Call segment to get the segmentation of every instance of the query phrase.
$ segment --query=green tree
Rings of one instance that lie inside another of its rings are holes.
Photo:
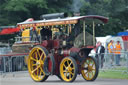
[[[46,1],[44,0],[9,0],[5,3],[3,3],[1,7],[2,7],[2,13],[3,11],[2,15],[5,15],[4,19],[6,20],[8,19],[10,23],[6,23],[8,24],[12,24],[16,23],[15,24],[20,21],[23,21],[28,18],[31,17],[36,19],[38,15],[39,17],[42,13],[46,13],[47,8]]]
[[[59,12],[68,12],[70,8],[70,4],[72,3],[72,0],[63,0],[65,1],[61,0],[0,0],[0,26],[6,25],[5,26],[11,25],[15,25],[20,22],[22,22],[27,19],[30,18],[34,18],[35,20],[39,19],[42,14],[45,14]],[[1,36],[0,40],[2,38]]]
[[[96,29],[96,32],[97,36],[112,35],[116,35],[118,32],[126,30],[128,28],[127,23],[128,25],[128,20],[127,22],[128,19],[126,15],[127,15],[127,11],[128,5],[127,7],[128,1],[126,0],[83,0],[84,3],[87,3],[85,4],[81,7],[81,13],[84,15],[91,15],[89,14],[96,15],[100,15],[105,16],[109,18],[109,22],[105,25],[104,26],[104,27],[100,29]]]
[[[68,12],[68,10],[70,6],[70,5],[72,2],[72,0],[64,0],[66,1],[58,0],[3,0],[3,1],[1,0],[0,3],[1,3],[0,8],[1,12],[0,16],[1,20],[0,21],[0,25],[4,25],[15,24],[19,22],[21,22],[27,19],[28,18],[30,18],[39,19],[40,15],[49,13],[62,12]]]
[[[74,10],[76,9],[79,11],[76,11],[81,13],[81,15],[100,15],[105,16],[109,18],[109,20],[108,24],[107,24],[102,27],[102,24],[101,27],[99,26],[100,29],[96,29],[96,32],[97,36],[108,35],[113,34],[111,35],[116,35],[118,31],[119,32],[122,31],[127,30],[128,26],[127,27],[128,21],[127,14],[128,8],[127,3],[128,5],[128,0],[63,0],[65,1],[61,0],[0,0],[0,26],[3,25],[16,25],[16,23],[21,22],[29,18],[39,19],[40,15],[44,14],[60,12],[77,12]],[[103,31],[105,32],[102,32]]]

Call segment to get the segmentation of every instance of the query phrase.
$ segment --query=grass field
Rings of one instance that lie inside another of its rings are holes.
[[[115,68],[117,69],[112,69],[101,71],[99,73],[98,77],[101,78],[106,78],[119,79],[128,79],[128,72],[126,68]]]

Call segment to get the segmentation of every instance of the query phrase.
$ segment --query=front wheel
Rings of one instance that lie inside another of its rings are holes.
[[[61,61],[60,66],[60,75],[63,80],[67,82],[73,82],[76,78],[78,70],[76,61],[71,57],[66,57]]]
[[[44,68],[44,65],[46,61],[45,61],[48,54],[48,52],[44,47],[40,46],[37,46],[33,48],[29,54],[28,61],[28,70],[31,77],[34,81],[39,82],[45,81],[48,77],[48,75],[46,75],[45,68],[48,68],[45,66]]]
[[[96,61],[93,57],[88,57],[82,62],[81,69],[81,73],[84,79],[88,81],[93,81],[97,78],[99,70],[98,65]]]

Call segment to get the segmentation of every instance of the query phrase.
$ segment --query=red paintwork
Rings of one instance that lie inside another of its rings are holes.
[[[56,52],[56,54],[54,54],[55,64],[55,69],[54,74],[58,75],[59,73],[59,69],[60,63],[64,56],[60,55],[59,56]]]
[[[41,42],[43,43],[41,44],[43,47],[47,47],[48,43],[48,42],[49,41],[45,40]]]
[[[70,52],[79,52],[80,50],[80,48],[78,48],[72,47],[70,50]]]
[[[60,46],[60,41],[62,40],[56,39],[54,40],[46,40],[42,41],[41,45],[45,47],[50,53],[51,49],[54,49],[54,54],[53,54],[55,61],[55,67],[54,74],[57,75],[59,74],[59,69],[61,60],[65,57],[68,56],[70,56],[70,53],[73,52],[78,53],[79,52],[81,48],[71,47],[73,48],[67,49],[63,49],[59,50]],[[52,62],[49,57],[48,65],[48,69],[50,73],[52,68],[52,66],[51,68],[52,64]],[[93,48],[93,46],[87,46],[89,47],[85,47],[88,48]],[[76,60],[78,65],[80,62]],[[83,48],[85,48],[84,46]]]
[[[123,41],[125,51],[128,51],[128,36],[121,36],[124,42]]]
[[[23,22],[31,22],[35,20],[32,18],[29,18]]]
[[[42,46],[46,48],[48,49],[46,50],[49,50],[53,48],[53,46],[54,40],[44,40],[43,42],[42,40],[41,46]]]
[[[3,35],[12,34],[20,31],[20,28],[16,27],[17,28],[4,28],[0,33],[0,35]]]
[[[59,39],[55,39],[53,43],[54,48],[57,49],[60,47],[60,40]]]
[[[128,36],[121,36],[124,41],[128,41]]]
[[[85,18],[86,21],[86,18],[98,19],[105,23],[109,22],[108,21],[108,18],[102,16],[94,15],[88,15],[81,18]]]
[[[51,62],[50,58],[48,58],[48,71],[51,72],[52,70],[52,66],[51,68],[52,64],[52,60]]]
[[[96,48],[93,46],[86,46],[86,48]]]
[[[42,41],[41,46],[46,47],[48,49],[50,49],[48,50],[55,48],[53,49],[58,49],[60,46],[60,40],[58,39],[54,40],[46,40]]]

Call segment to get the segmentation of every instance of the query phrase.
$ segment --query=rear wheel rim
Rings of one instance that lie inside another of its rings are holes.
[[[95,61],[91,58],[86,58],[86,59],[83,63],[81,69],[81,73],[85,80],[93,80],[95,75],[96,75],[96,66]]]
[[[28,64],[28,70],[33,80],[38,81],[42,81],[45,77],[46,76],[44,70],[43,71],[44,62],[46,58],[46,55],[43,49],[39,47],[36,47],[32,49],[29,55]]]

